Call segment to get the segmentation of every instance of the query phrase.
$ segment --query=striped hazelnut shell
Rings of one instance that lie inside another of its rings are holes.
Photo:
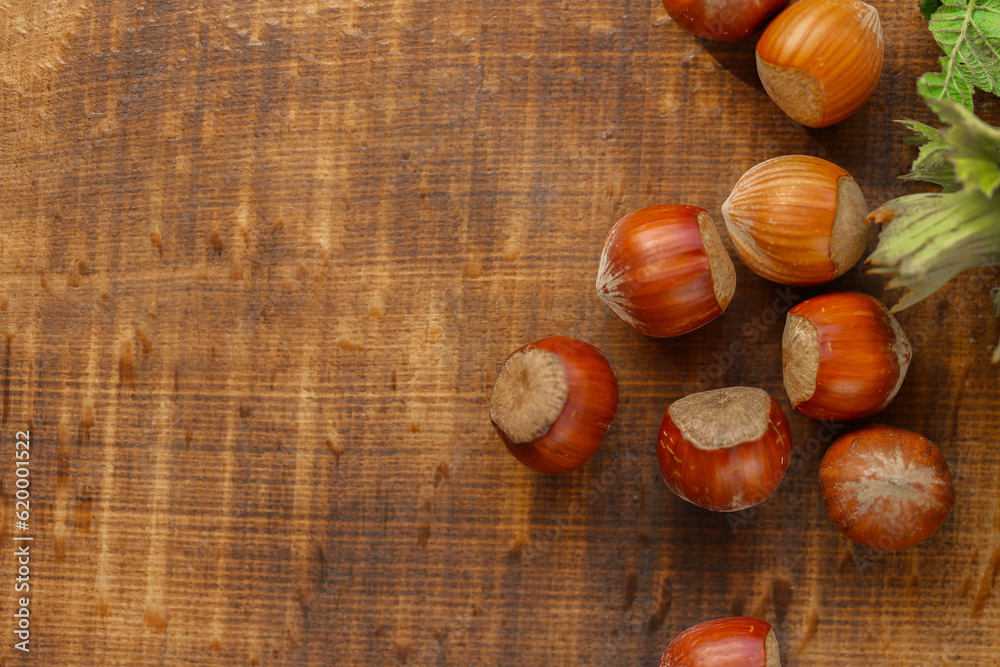
[[[784,387],[794,409],[811,418],[844,421],[867,417],[884,409],[897,394],[906,374],[912,355],[912,348],[897,320],[881,302],[867,295],[855,292],[836,292],[816,296],[793,307],[788,313],[782,341]]]
[[[597,452],[615,417],[619,400],[617,380],[608,361],[595,346],[567,336],[553,336],[525,345],[512,353],[502,365],[490,397],[490,416],[492,425],[512,455],[532,470],[549,474],[565,473],[580,467]]]
[[[607,236],[602,250],[596,285],[598,297],[629,326],[639,332],[653,337],[670,337],[682,335],[701,327],[719,316],[729,304],[735,290],[735,269],[712,218],[705,209],[683,205],[657,205],[640,209],[625,216],[614,225]]]
[[[814,285],[826,283],[840,276],[854,266],[867,248],[870,228],[865,221],[869,208],[860,188],[848,172],[832,162],[814,156],[790,155],[769,159],[749,169],[739,180],[722,207],[723,216],[738,256],[755,273],[769,280],[788,285]]]
[[[760,503],[767,499],[778,486],[790,462],[792,439],[787,419],[780,405],[763,389],[751,387],[728,387],[688,395],[670,404],[661,423],[657,451],[661,475],[668,487],[681,498],[706,509],[721,512],[739,511]]]
[[[676,636],[661,656],[659,667],[781,667],[778,642],[772,626],[762,619],[751,617],[733,617],[702,622],[689,628]]]
[[[772,17],[787,5],[787,0],[677,0],[663,0],[664,7],[675,23],[700,38],[726,42],[740,40],[754,33]]]
[[[829,126],[850,116],[870,98],[880,79],[883,62],[883,34],[878,12],[875,8],[860,0],[801,0],[791,4],[770,23],[761,36],[756,47],[757,68],[762,84],[770,97],[791,118],[804,125],[816,128]]]

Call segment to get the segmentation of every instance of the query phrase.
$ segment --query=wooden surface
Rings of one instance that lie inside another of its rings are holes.
[[[756,512],[737,517],[706,513],[675,498],[658,478],[654,436],[667,403],[695,389],[741,384],[763,386],[789,407],[781,385],[779,344],[784,312],[778,289],[738,263],[737,297],[722,319],[682,339],[656,341],[628,331],[596,298],[593,287],[602,238],[619,216],[647,204],[676,202],[718,209],[743,171],[764,158],[793,152],[824,156],[852,171],[873,206],[913,188],[895,179],[913,157],[894,118],[932,119],[915,95],[915,81],[938,57],[913,1],[876,0],[886,31],[886,67],[874,99],[855,116],[830,130],[806,130],[787,119],[765,96],[753,67],[753,43],[703,44],[675,27],[656,0],[365,2],[361,0],[174,2],[8,0],[0,6],[0,342],[2,354],[2,555],[0,559],[0,658],[4,664],[71,665],[653,665],[674,634],[697,621],[734,614],[759,615],[774,623],[786,665],[1000,665],[1000,477],[998,368],[987,361],[1000,332],[987,293],[998,272],[972,271],[900,317],[917,354],[899,396],[876,420],[918,431],[942,446],[957,480],[957,506],[940,531],[920,547],[885,554],[855,548],[828,522],[814,479],[833,430],[789,411],[797,455],[781,489]],[[532,474],[507,454],[489,425],[486,400],[501,361],[520,344],[553,333],[580,337],[602,348],[620,377],[622,405],[604,447],[582,470],[558,478]],[[31,653],[14,650],[14,536],[31,534]],[[31,429],[31,529],[18,532],[13,524],[14,433]],[[858,268],[831,286],[884,295],[882,281]],[[996,124],[1000,109],[980,95],[980,108]],[[733,340],[745,343],[745,354],[725,358]],[[824,291],[793,288],[792,301]]]

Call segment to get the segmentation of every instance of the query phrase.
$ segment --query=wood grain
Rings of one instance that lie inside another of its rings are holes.
[[[0,655],[3,664],[652,665],[674,634],[701,620],[734,614],[760,615],[775,625],[786,665],[1000,665],[1000,450],[997,445],[998,368],[987,361],[1000,333],[987,293],[998,272],[970,272],[899,317],[916,351],[899,398],[876,420],[921,432],[942,447],[955,475],[958,496],[953,514],[927,543],[900,552],[874,553],[853,546],[828,522],[814,481],[822,449],[842,430],[789,413],[797,456],[777,494],[757,511],[733,517],[706,513],[675,498],[657,476],[655,433],[667,403],[694,389],[744,384],[766,387],[788,408],[781,386],[780,335],[787,305],[826,288],[781,290],[737,265],[737,294],[726,315],[693,335],[661,342],[633,333],[600,305],[593,290],[601,242],[615,219],[646,204],[684,202],[717,212],[739,175],[762,159],[793,152],[823,156],[850,170],[873,206],[913,188],[895,180],[913,157],[894,118],[931,119],[915,95],[915,79],[936,64],[937,52],[913,3],[876,0],[887,38],[886,67],[875,97],[855,116],[828,130],[805,130],[769,102],[753,71],[753,43],[702,43],[673,25],[657,0],[488,2],[235,1],[9,0],[0,7],[0,330],[3,458]],[[555,334],[580,337],[603,349],[621,380],[621,409],[604,447],[582,470],[558,478],[532,474],[508,455],[490,427],[486,400],[500,362],[524,342]],[[13,441],[26,428],[32,438],[32,653],[14,650]],[[857,268],[832,285],[884,297],[883,281]],[[984,115],[997,123],[1000,106],[979,97]]]

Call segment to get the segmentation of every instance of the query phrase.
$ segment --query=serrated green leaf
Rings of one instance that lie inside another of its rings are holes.
[[[867,260],[877,266],[876,272],[895,274],[888,287],[908,290],[892,310],[897,311],[908,307],[927,297],[960,272],[970,268],[1000,263],[1000,205],[976,189],[950,193],[923,193],[897,198],[871,214],[868,220],[887,224],[880,235],[877,249]]]
[[[914,161],[909,173],[900,177],[904,180],[912,180],[928,182],[938,184],[948,191],[960,189],[956,182],[954,167],[947,158],[947,154],[950,148],[941,130],[913,120],[898,121],[916,134],[907,139],[907,143],[920,146],[918,156]]]
[[[934,13],[929,22],[929,28],[940,47],[950,59],[948,66],[942,65],[947,90],[955,78],[954,73],[963,67],[967,70],[969,81],[976,87],[1000,96],[1000,0],[943,0],[942,4]],[[936,96],[940,99],[946,96],[955,98],[950,93]]]
[[[919,146],[931,142],[939,141],[943,142],[941,131],[938,129],[921,122],[909,119],[904,119],[895,121],[913,132],[915,136],[904,139],[906,143]]]
[[[968,68],[948,57],[940,57],[939,61],[943,72],[927,73],[918,79],[917,85],[918,91],[926,100],[941,99],[951,99],[960,103],[970,110],[974,109],[973,104],[974,89],[970,81],[970,74]]]
[[[991,197],[1000,187],[1000,129],[987,124],[970,111],[958,104],[949,100],[929,100],[928,104],[941,120],[951,125],[942,134],[950,149],[945,153],[946,159],[955,167],[955,179],[967,189],[979,190],[987,197]]]
[[[917,194],[897,198],[872,213],[867,220],[885,224],[875,252],[867,260],[875,265],[871,272],[893,274],[888,286],[907,290],[892,310],[901,310],[927,297],[963,270],[979,266],[1000,264],[1000,194],[1000,129],[984,123],[972,112],[975,88],[1000,96],[1000,0],[920,0],[920,9],[945,57],[938,58],[942,71],[924,74],[917,82],[918,91],[948,128],[940,131],[915,121],[900,121],[915,133],[906,142],[919,147],[919,153],[905,179],[939,183],[945,191],[938,194]],[[1000,287],[991,290],[996,315],[1000,318]],[[1000,364],[1000,344],[993,352],[992,361]]]
[[[941,0],[921,0],[920,5],[920,10],[925,19],[929,21],[934,13],[941,4]]]

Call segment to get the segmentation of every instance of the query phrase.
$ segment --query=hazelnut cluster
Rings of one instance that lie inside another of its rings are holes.
[[[860,0],[798,0],[782,11],[788,0],[663,0],[675,22],[704,39],[734,40],[750,35],[777,13],[756,44],[757,68],[766,91],[789,116],[806,126],[821,127],[843,120],[870,98],[882,71],[882,33],[877,11]],[[753,166],[738,181],[721,208],[726,229],[740,260],[756,275],[784,285],[811,286],[826,284],[853,268],[869,244],[868,203],[849,172],[822,158],[789,154]],[[609,231],[602,247],[596,282],[597,297],[631,329],[654,338],[687,335],[723,314],[736,291],[736,271],[713,217],[701,207],[656,204],[625,215]],[[776,490],[791,461],[792,437],[785,411],[766,390],[755,387],[727,387],[683,396],[667,406],[658,434],[657,457],[663,482],[680,498],[713,512],[735,512],[762,503]],[[870,416],[884,409],[900,391],[913,351],[898,321],[880,301],[865,294],[840,291],[809,298],[788,310],[782,341],[783,385],[792,408],[806,417],[847,422]],[[515,458],[534,471],[552,474],[578,469],[598,450],[615,417],[619,399],[617,377],[597,347],[559,335],[518,348],[502,365],[490,398],[490,421]],[[824,455],[819,474],[820,491],[832,523],[851,540],[877,549],[909,547],[934,534],[953,507],[954,491],[949,467],[939,448],[921,435],[891,426],[868,425],[838,438]],[[678,635],[663,654],[660,665],[780,665],[776,634],[765,620],[743,617],[707,621]]]
[[[801,0],[789,4],[788,0],[663,0],[664,7],[677,24],[700,38],[722,41],[736,41],[749,36],[774,17],[760,37],[755,52],[758,75],[769,96],[791,118],[804,125],[816,128],[832,125],[852,115],[871,97],[881,76],[884,50],[882,30],[877,9],[860,0]]]

